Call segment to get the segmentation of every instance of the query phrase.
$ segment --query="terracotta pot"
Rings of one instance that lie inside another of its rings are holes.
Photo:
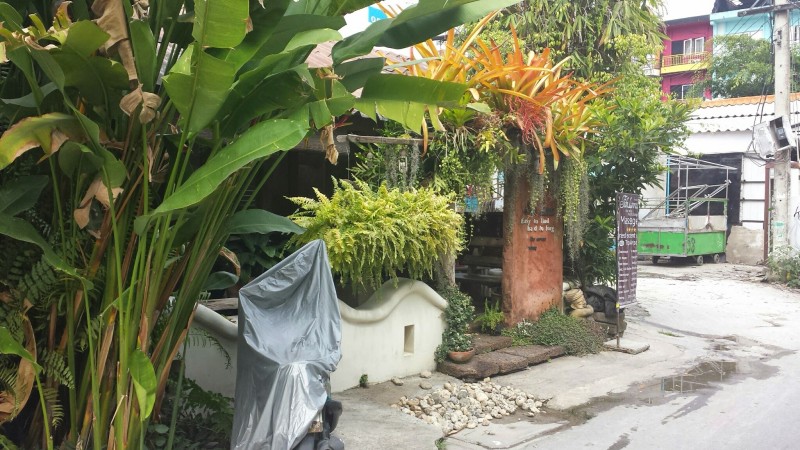
[[[448,358],[452,361],[456,363],[465,363],[469,361],[475,354],[475,349],[471,349],[467,351],[452,351],[448,352]]]

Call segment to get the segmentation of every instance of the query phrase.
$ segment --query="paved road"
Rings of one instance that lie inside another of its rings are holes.
[[[639,268],[639,306],[629,309],[629,328],[626,337],[651,344],[652,350],[636,356],[609,352],[585,358],[561,358],[539,372],[527,371],[498,378],[501,383],[552,396],[551,405],[561,410],[551,412],[550,424],[522,422],[492,425],[490,433],[457,434],[449,440],[448,449],[515,448],[570,449],[575,448],[624,449],[798,449],[800,445],[796,433],[800,407],[800,293],[756,281],[758,268],[728,264],[693,266],[642,263]]]

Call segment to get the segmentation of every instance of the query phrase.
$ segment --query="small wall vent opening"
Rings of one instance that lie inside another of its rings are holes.
[[[410,355],[414,353],[414,325],[408,325],[404,327],[404,355]]]

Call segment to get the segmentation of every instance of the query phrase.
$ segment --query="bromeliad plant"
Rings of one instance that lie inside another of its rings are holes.
[[[292,225],[264,211],[251,209],[254,194],[264,187],[280,156],[316,129],[332,140],[332,118],[350,110],[356,103],[351,92],[362,87],[361,108],[398,110],[459,100],[466,86],[380,73],[383,59],[346,61],[369,52],[373,46],[405,47],[514,2],[507,0],[425,0],[396,17],[344,40],[336,30],[344,25],[343,15],[373,3],[366,0],[275,0],[264,4],[244,0],[144,2],[120,0],[60,2],[54,11],[47,1],[0,3],[0,185],[8,187],[0,201],[0,231],[4,253],[14,250],[14,266],[0,275],[0,305],[5,313],[0,322],[0,372],[0,405],[0,423],[12,420],[31,397],[42,414],[24,425],[25,447],[141,448],[150,423],[170,420],[158,414],[172,363],[186,337],[197,297],[210,285],[212,267],[230,234],[265,232]],[[311,71],[304,62],[317,43],[336,39],[332,67]],[[171,433],[165,447],[174,445]]]
[[[499,154],[492,160],[498,164],[489,171],[490,176],[499,171],[504,171],[512,189],[523,178],[528,178],[532,185],[528,200],[532,209],[539,207],[546,198],[559,198],[559,211],[569,226],[567,240],[572,254],[577,253],[585,227],[588,195],[587,168],[584,158],[584,142],[590,135],[596,133],[600,123],[592,104],[610,91],[609,86],[577,81],[564,72],[569,58],[554,63],[550,49],[525,53],[513,25],[509,29],[511,38],[504,49],[494,42],[482,39],[481,34],[497,13],[492,13],[484,18],[456,42],[455,31],[449,30],[441,55],[431,40],[414,46],[414,54],[423,57],[416,65],[399,64],[397,70],[436,80],[461,82],[467,85],[469,94],[459,108],[448,108],[457,117],[472,116],[467,123],[447,120],[449,114],[431,115],[433,126],[447,130],[439,136],[448,144],[450,135],[457,135],[463,130],[470,130],[471,152],[479,156],[488,148]],[[482,180],[480,176],[465,174],[467,178]],[[441,173],[448,168],[442,164]]]

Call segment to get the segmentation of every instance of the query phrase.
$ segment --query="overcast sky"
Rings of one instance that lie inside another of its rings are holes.
[[[710,14],[715,0],[663,0],[666,7],[663,18],[665,20],[670,20],[687,17],[691,17]]]

